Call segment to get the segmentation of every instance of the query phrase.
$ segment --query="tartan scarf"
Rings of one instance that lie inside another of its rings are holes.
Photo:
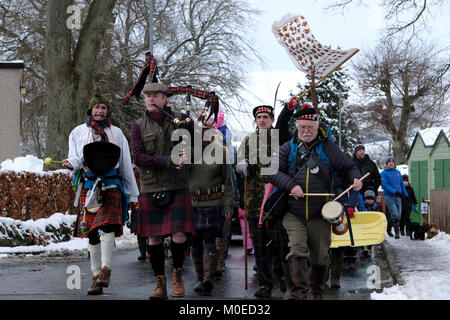
[[[109,142],[108,137],[104,129],[111,126],[111,122],[109,119],[105,119],[99,122],[97,122],[91,117],[90,116],[86,123],[87,126],[94,129],[101,137],[101,141]]]

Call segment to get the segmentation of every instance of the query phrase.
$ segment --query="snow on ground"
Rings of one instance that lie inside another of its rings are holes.
[[[438,235],[431,239],[419,240],[412,241],[408,236],[401,236],[399,240],[387,236],[386,240],[392,249],[397,264],[400,268],[400,274],[405,283],[404,285],[396,285],[385,289],[380,293],[375,292],[371,294],[371,299],[378,300],[446,300],[450,299],[450,235],[441,231]]]
[[[7,254],[20,253],[27,253],[52,252],[60,250],[67,250],[71,251],[76,250],[87,250],[88,244],[88,239],[74,238],[72,237],[70,241],[55,243],[53,242],[46,246],[38,245],[30,246],[0,247],[0,258],[7,257]],[[20,221],[9,218],[0,218],[3,221],[11,223],[22,223],[23,229],[36,230],[45,230],[46,225],[51,224],[57,228],[58,228],[60,223],[64,222],[68,225],[70,225],[76,220],[76,215],[65,215],[61,213],[55,213],[50,217],[36,220]],[[132,234],[127,226],[124,226],[123,231],[123,235],[115,240],[117,250],[134,249],[138,247],[136,235]]]

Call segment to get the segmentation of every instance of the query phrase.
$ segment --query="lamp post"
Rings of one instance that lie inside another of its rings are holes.
[[[152,55],[153,53],[153,40],[154,42],[153,35],[154,31],[153,29],[154,11],[153,4],[153,0],[149,0],[149,40],[149,50]]]

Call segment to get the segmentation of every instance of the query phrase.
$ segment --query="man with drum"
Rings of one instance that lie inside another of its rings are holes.
[[[331,244],[331,232],[330,223],[321,216],[322,207],[330,199],[326,196],[309,196],[308,193],[331,193],[333,183],[333,170],[343,178],[353,185],[353,189],[358,192],[361,188],[360,173],[358,169],[329,137],[329,133],[324,126],[319,126],[319,116],[312,107],[305,105],[302,109],[293,115],[297,120],[297,133],[294,137],[293,145],[297,145],[297,152],[292,165],[288,165],[288,159],[291,149],[291,141],[283,144],[279,152],[279,168],[277,173],[271,177],[271,182],[277,187],[290,193],[291,197],[288,211],[283,218],[282,223],[288,234],[290,251],[287,257],[293,286],[292,293],[295,299],[307,299],[309,288],[313,299],[322,299],[322,293],[327,277],[330,260],[328,252]],[[328,158],[329,164],[324,163],[324,158]]]

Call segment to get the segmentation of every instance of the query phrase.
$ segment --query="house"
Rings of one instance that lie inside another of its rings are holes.
[[[436,127],[421,130],[416,134],[407,157],[409,170],[410,182],[414,189],[418,202],[422,202],[423,199],[430,199],[430,190],[436,190],[446,188],[450,188],[450,127]]]
[[[1,113],[0,122],[0,162],[7,159],[13,159],[19,156],[20,149],[21,107],[21,97],[22,81],[24,65],[23,61],[0,61],[0,115]]]

